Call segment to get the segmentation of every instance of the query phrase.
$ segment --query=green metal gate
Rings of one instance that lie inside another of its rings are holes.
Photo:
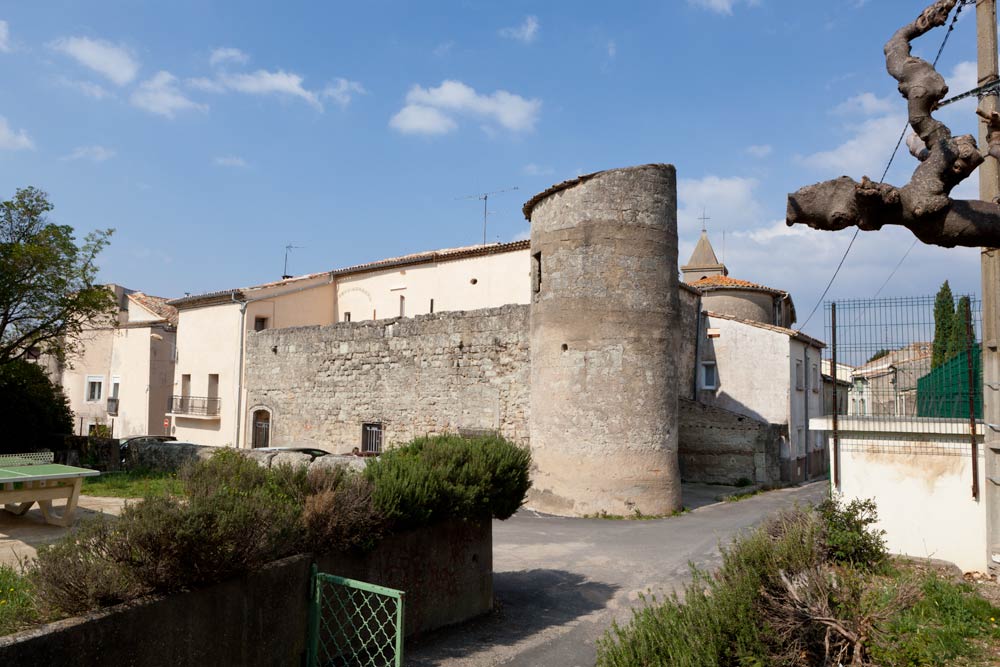
[[[399,667],[403,666],[404,592],[368,583],[319,572],[314,563],[312,570],[307,667]]]

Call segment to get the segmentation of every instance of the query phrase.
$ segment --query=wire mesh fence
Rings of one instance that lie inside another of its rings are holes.
[[[829,359],[824,361],[824,374],[833,391],[824,406],[832,424],[832,446],[835,485],[840,485],[839,457],[846,452],[916,456],[972,456],[973,495],[978,497],[977,438],[982,433],[982,408],[981,301],[973,296],[954,297],[944,288],[936,297],[914,297],[850,300],[827,303],[825,309]]]
[[[981,321],[981,301],[972,296],[946,297],[912,297],[838,301],[826,304],[826,336],[829,343],[829,367],[836,358],[837,415],[861,419],[873,424],[901,419],[921,420],[936,433],[967,433],[971,418],[982,419]],[[826,407],[829,415],[834,409],[831,401]]]
[[[400,667],[403,663],[404,607],[404,593],[401,591],[320,572],[314,566],[312,596],[310,602],[310,630],[308,663],[310,667]]]

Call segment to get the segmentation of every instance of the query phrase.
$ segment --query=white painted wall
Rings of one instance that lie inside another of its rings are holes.
[[[972,499],[972,461],[968,427],[959,420],[908,420],[904,418],[881,417],[877,420],[840,418],[840,492],[845,500],[873,498],[878,506],[879,521],[877,527],[886,531],[886,541],[890,552],[915,557],[941,559],[955,563],[964,571],[987,571],[986,503]],[[984,448],[979,435],[979,488],[984,494],[985,484]],[[831,418],[812,419],[812,428],[829,430],[833,427]],[[947,435],[928,433],[934,429],[950,431]],[[929,446],[935,447],[934,453],[926,453]],[[833,464],[831,460],[831,486],[833,482]]]
[[[400,296],[405,298],[404,316],[430,313],[430,300],[434,299],[434,312],[470,310],[513,304],[526,304],[530,302],[530,253],[528,249],[363,273],[337,278],[336,321],[344,321],[346,313],[351,313],[351,321],[400,317]]]

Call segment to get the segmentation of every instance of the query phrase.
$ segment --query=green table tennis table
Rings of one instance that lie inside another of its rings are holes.
[[[19,516],[23,515],[37,502],[45,521],[50,524],[66,527],[72,525],[84,477],[100,475],[99,471],[53,463],[52,452],[40,452],[9,455],[0,455],[0,500],[5,510]],[[65,499],[66,503],[61,514],[55,513],[51,502],[56,499]]]

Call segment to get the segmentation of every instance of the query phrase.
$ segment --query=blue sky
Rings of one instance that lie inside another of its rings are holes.
[[[713,242],[735,276],[791,291],[803,321],[835,269],[851,232],[825,233],[783,226],[786,192],[838,175],[879,177],[905,121],[905,106],[884,68],[882,45],[896,29],[922,11],[925,1],[661,0],[657,2],[569,2],[303,3],[108,0],[98,3],[0,1],[0,195],[8,199],[17,187],[32,185],[50,192],[54,219],[81,232],[111,226],[117,230],[102,260],[102,279],[167,297],[264,282],[280,277],[285,244],[295,244],[288,269],[297,275],[423,250],[481,242],[482,203],[458,197],[517,186],[519,190],[490,199],[489,239],[507,241],[527,235],[520,205],[548,185],[585,172],[651,162],[670,162],[678,166],[680,255],[683,264],[697,239],[703,207]],[[979,292],[979,252],[915,247],[882,295],[930,294],[947,278],[957,292]],[[829,296],[836,298],[872,296],[912,242],[908,231],[862,232]],[[966,8],[939,66],[955,94],[975,85],[975,10]],[[957,132],[975,132],[974,102],[950,106],[941,116]],[[903,147],[887,180],[902,185],[917,164]],[[944,33],[939,29],[917,42],[916,54],[932,60]],[[978,191],[973,177],[955,194],[971,198]],[[821,312],[805,331],[822,336]]]

